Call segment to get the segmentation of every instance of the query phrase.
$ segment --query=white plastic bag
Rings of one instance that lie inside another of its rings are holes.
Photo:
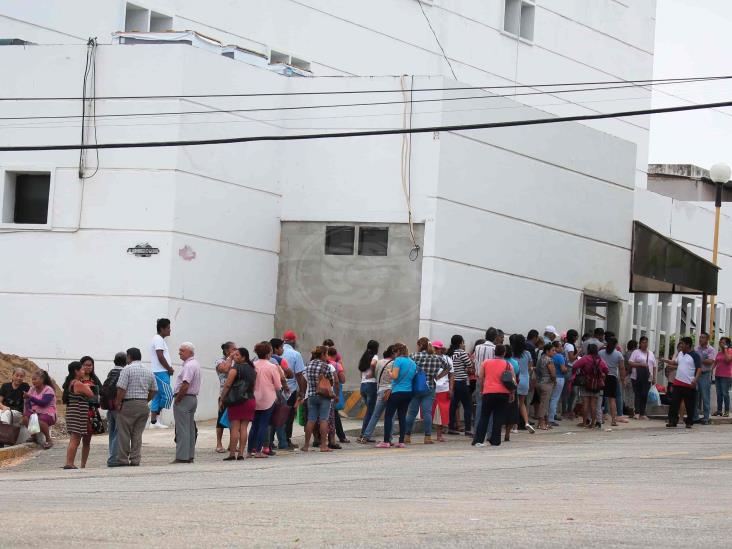
[[[34,435],[40,433],[40,426],[37,414],[33,413],[29,418],[28,427],[28,431],[30,435]]]
[[[657,406],[660,405],[660,395],[658,390],[654,384],[649,391],[648,398],[648,404]]]

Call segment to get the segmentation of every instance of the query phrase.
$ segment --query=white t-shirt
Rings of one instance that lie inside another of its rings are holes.
[[[569,366],[573,365],[574,362],[570,362],[569,357],[569,353],[576,353],[576,348],[572,343],[566,342],[565,341],[564,348],[564,354],[566,359]]]
[[[693,359],[691,355],[680,352],[679,351],[677,359],[678,365],[675,379],[680,382],[688,384],[691,384],[695,377],[696,367]]]
[[[376,383],[377,381],[373,376],[373,372],[371,368],[368,368],[365,372],[361,372],[361,383]],[[378,355],[374,355],[372,359],[372,364],[377,363],[379,359]]]
[[[436,393],[449,392],[449,375],[446,375],[441,378],[435,380]],[[454,374],[454,369],[452,361],[450,357],[444,356],[442,358],[446,360],[449,366],[449,370],[450,374]]]
[[[157,355],[157,350],[162,350],[165,358],[169,366],[171,365],[171,360],[169,350],[166,342],[164,338],[157,333],[152,340],[151,349],[151,364],[153,373],[160,372],[168,372],[161,364]]]

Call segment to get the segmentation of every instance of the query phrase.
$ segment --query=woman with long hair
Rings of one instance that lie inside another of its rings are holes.
[[[511,433],[518,434],[517,426],[519,422],[520,416],[518,400],[516,394],[516,390],[512,391],[511,399],[506,410],[504,442],[509,442]],[[505,360],[512,367],[515,379],[518,379],[520,368],[518,360],[513,357],[513,352],[511,346],[506,346],[505,351]]]
[[[588,345],[587,354],[575,362],[573,369],[573,384],[579,384],[579,396],[583,399],[584,417],[584,421],[583,425],[588,428],[593,428],[599,424],[597,407],[598,403],[598,398],[602,397],[603,388],[606,386],[606,377],[609,371],[607,366],[604,361],[600,358],[598,348],[596,344],[592,343]],[[578,383],[579,378],[583,381]]]
[[[563,351],[566,361],[567,371],[564,377],[564,386],[561,398],[563,418],[573,420],[574,414],[573,409],[577,395],[576,389],[572,387],[570,381],[572,374],[572,368],[578,357],[578,352],[577,341],[579,337],[578,331],[574,329],[568,329],[566,334]]]
[[[453,335],[447,354],[452,360],[454,371],[453,393],[450,405],[448,434],[460,434],[457,430],[457,419],[458,409],[462,406],[464,420],[465,436],[472,436],[471,428],[472,422],[472,403],[470,383],[470,376],[475,374],[475,368],[472,360],[465,350],[465,339],[460,335]]]
[[[402,343],[396,343],[393,348],[396,358],[390,372],[391,380],[391,390],[383,396],[387,403],[384,424],[384,436],[383,441],[377,444],[376,448],[389,448],[393,426],[394,414],[398,415],[400,426],[398,448],[405,448],[406,426],[406,415],[412,396],[412,382],[417,370],[417,365],[408,355],[408,348]]]
[[[31,376],[31,386],[25,396],[25,402],[23,424],[27,427],[30,416],[35,413],[38,418],[41,432],[45,436],[44,449],[50,449],[53,445],[50,431],[50,427],[56,423],[56,396],[51,379],[47,371],[43,370],[38,370]]]
[[[83,382],[85,374],[81,361],[73,361],[68,366],[68,374],[64,382],[62,400],[66,407],[66,424],[70,437],[64,469],[78,469],[74,464],[76,454],[79,444],[83,442],[81,462],[81,468],[85,468],[90,450],[91,432],[91,427],[89,415],[89,401],[93,398],[94,394],[87,384]]]
[[[391,390],[391,369],[394,363],[395,356],[394,345],[390,345],[383,353],[383,358],[378,361],[376,368],[377,390],[377,399],[374,412],[362,436],[356,441],[362,444],[376,442],[371,437],[380,418],[386,407],[387,400]]]
[[[529,393],[531,374],[533,372],[534,366],[530,351],[527,349],[525,335],[516,333],[509,337],[509,341],[512,357],[517,360],[519,367],[517,390],[517,395],[519,415],[524,427],[529,433],[534,434],[535,430],[529,422],[527,404],[527,397]],[[522,427],[520,422],[520,429]]]
[[[629,356],[629,364],[632,369],[631,377],[631,381],[633,385],[635,400],[635,414],[634,419],[648,420],[646,412],[649,391],[656,378],[656,372],[657,364],[655,356],[649,349],[649,341],[646,336],[642,336],[638,342],[639,347]]]
[[[543,347],[543,351],[538,360],[538,364],[535,370],[536,374],[536,389],[539,395],[539,406],[538,415],[539,423],[538,427],[542,430],[547,430],[551,429],[548,419],[549,408],[551,396],[556,382],[557,374],[553,358],[557,350],[552,343],[548,343]]]
[[[249,351],[244,347],[236,349],[231,355],[233,363],[230,368],[224,382],[220,400],[220,407],[227,410],[228,415],[230,435],[229,456],[224,461],[243,460],[247,441],[247,430],[249,425],[254,419],[256,408],[256,404],[254,396],[254,389],[256,381],[256,371],[250,359]],[[232,405],[226,406],[226,400],[233,384],[242,380],[246,388],[244,395],[245,399]]]
[[[361,373],[361,378],[360,393],[363,401],[366,407],[366,411],[362,423],[361,431],[359,439],[363,440],[364,434],[373,414],[377,398],[377,381],[375,377],[375,370],[378,360],[379,343],[374,340],[370,340],[367,344],[366,348],[359,360],[358,368]]]
[[[263,341],[255,345],[254,349],[257,359],[254,363],[256,374],[254,389],[255,409],[255,414],[248,438],[248,457],[266,458],[273,454],[265,454],[263,450],[269,427],[271,418],[277,398],[277,391],[283,389],[285,379],[278,366],[270,361],[272,350],[271,344],[267,341]]]
[[[609,371],[607,377],[603,394],[608,400],[608,404],[610,409],[611,421],[611,426],[617,426],[618,422],[627,423],[626,419],[622,417],[622,409],[618,410],[618,390],[625,381],[625,374],[624,359],[622,353],[616,349],[617,340],[614,336],[606,337],[606,347],[599,354],[607,366]]]

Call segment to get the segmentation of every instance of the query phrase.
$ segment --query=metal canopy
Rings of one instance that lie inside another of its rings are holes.
[[[709,261],[693,253],[670,239],[638,221],[634,221],[630,281],[630,292],[656,293],[695,294],[716,295],[717,291],[719,268]]]

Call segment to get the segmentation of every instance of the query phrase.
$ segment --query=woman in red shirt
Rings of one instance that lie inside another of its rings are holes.
[[[472,445],[478,447],[483,447],[491,414],[493,418],[491,434],[489,441],[492,446],[499,446],[501,442],[501,431],[507,412],[510,399],[515,398],[502,382],[501,377],[505,371],[509,371],[516,381],[513,368],[504,358],[506,351],[506,346],[498,344],[495,348],[495,358],[486,360],[480,365],[480,369],[477,387],[481,389],[482,399],[481,415],[479,419]]]
[[[714,371],[717,400],[717,408],[715,416],[729,417],[730,407],[730,398],[729,393],[732,382],[732,351],[729,337],[721,337],[719,341],[719,352],[716,357],[714,365]]]

